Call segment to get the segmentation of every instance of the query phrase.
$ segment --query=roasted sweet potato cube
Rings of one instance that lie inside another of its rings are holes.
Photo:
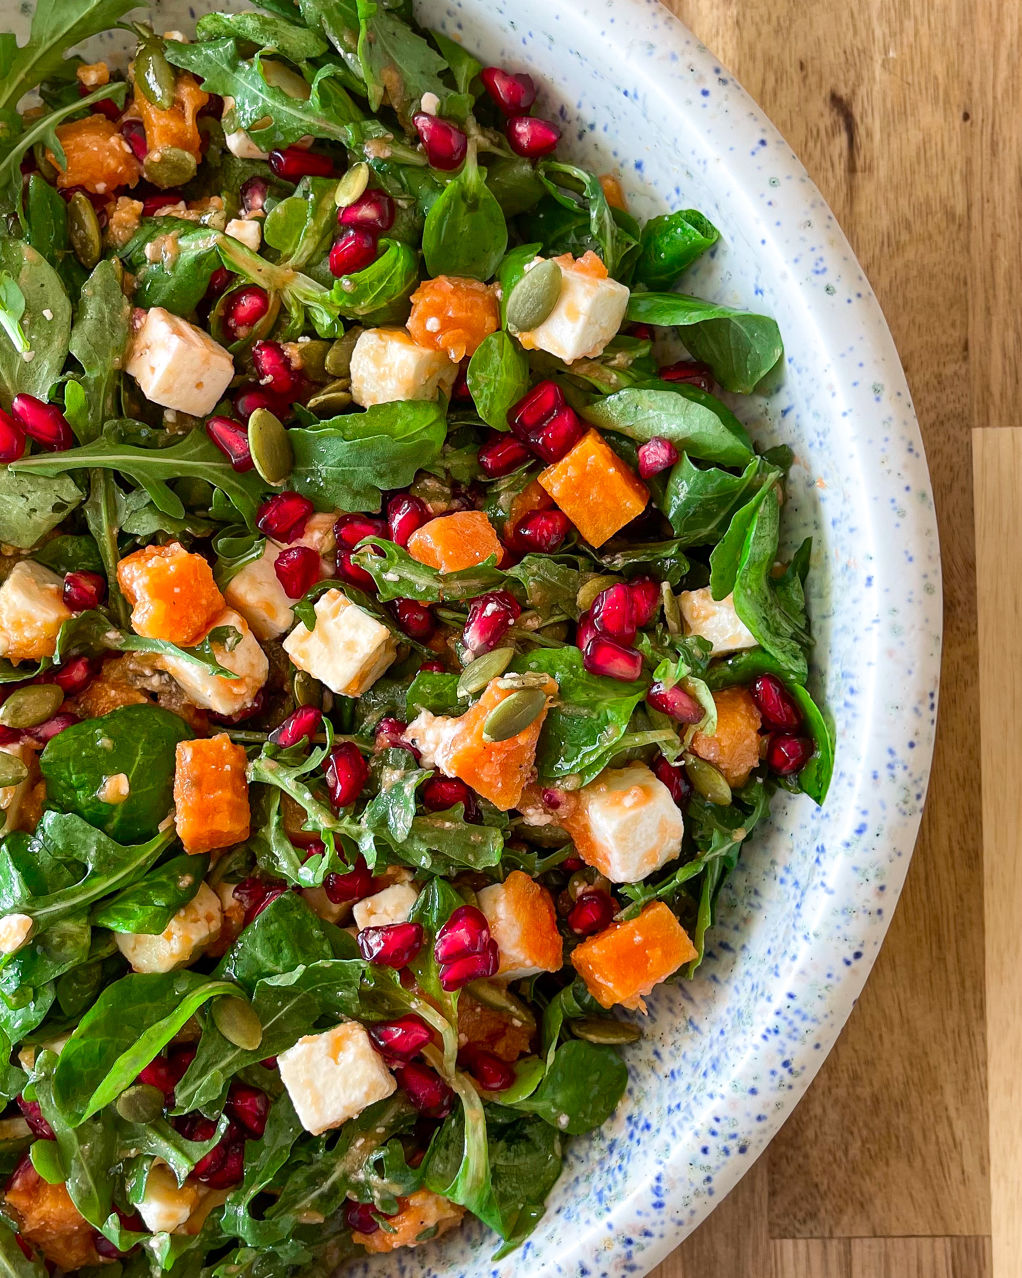
[[[429,1190],[419,1189],[409,1196],[398,1198],[400,1210],[386,1221],[386,1228],[377,1230],[370,1234],[354,1231],[352,1235],[354,1241],[361,1244],[368,1252],[375,1254],[388,1253],[400,1248],[412,1247],[442,1235],[460,1224],[464,1214],[464,1208]]]
[[[407,549],[410,555],[419,562],[448,573],[475,566],[494,554],[500,560],[502,547],[495,531],[486,515],[479,511],[464,511],[434,518],[414,532],[409,540]]]
[[[98,1262],[99,1258],[94,1245],[95,1231],[79,1213],[63,1183],[51,1185],[43,1180],[26,1155],[15,1171],[5,1192],[5,1201],[18,1223],[21,1237],[42,1252],[48,1260],[63,1271],[74,1271]]]
[[[197,80],[189,73],[177,71],[174,101],[169,108],[162,109],[154,104],[140,91],[135,94],[133,106],[143,122],[149,154],[158,153],[167,148],[176,148],[190,153],[198,162],[201,158],[201,139],[197,124],[198,112],[209,102],[209,95],[199,87]]]
[[[649,994],[654,987],[696,956],[697,952],[686,932],[666,904],[658,901],[647,906],[637,918],[621,923],[616,923],[580,944],[572,953],[571,960],[595,1000],[608,1009],[617,1004],[633,1010],[644,1010],[643,996]]]
[[[47,156],[58,169],[57,186],[62,189],[81,187],[92,194],[113,195],[118,188],[135,186],[142,171],[129,145],[114,123],[101,114],[94,114],[79,120],[57,126],[55,131],[65,155],[65,163],[61,165],[54,154],[48,151]]]
[[[717,728],[712,736],[699,732],[694,734],[691,746],[693,752],[718,768],[730,785],[737,788],[745,784],[752,770],[760,761],[760,739],[761,715],[748,689],[739,685],[714,692],[713,696],[717,711]]]
[[[492,937],[497,943],[500,953],[499,978],[510,980],[522,979],[544,972],[558,972],[563,964],[563,941],[557,926],[556,913],[550,892],[523,872],[515,870],[501,883],[488,886],[478,892],[478,904],[487,919]]]
[[[541,472],[537,480],[591,545],[599,547],[644,510],[648,500],[648,490],[622,459],[618,457],[595,429],[590,429],[563,458]]]
[[[225,732],[211,738],[179,742],[176,748],[176,765],[174,782],[175,822],[179,838],[187,853],[203,853],[231,846],[249,838],[251,820],[246,777],[246,755],[242,746],[234,744]]]
[[[122,559],[118,564],[117,575],[121,590],[132,607],[131,624],[136,633],[145,637],[167,640],[183,646],[191,646],[201,641],[225,606],[223,597],[215,583],[210,565],[202,555],[188,552],[176,541],[163,546],[148,546]]]

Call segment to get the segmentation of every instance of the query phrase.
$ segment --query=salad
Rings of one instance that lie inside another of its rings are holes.
[[[621,1103],[647,997],[660,982],[691,977],[704,959],[721,889],[778,789],[824,801],[834,754],[828,723],[807,689],[809,544],[779,550],[790,450],[760,445],[741,405],[783,356],[775,322],[686,294],[685,271],[719,239],[707,217],[686,208],[638,223],[617,180],[571,163],[526,71],[484,66],[457,41],[417,25],[405,0],[265,0],[261,12],[207,14],[187,36],[132,21],[130,0],[47,0],[36,7],[27,44],[0,37],[0,1169],[0,1258],[8,1275],[90,1271],[214,1278],[324,1273],[352,1257],[420,1245],[477,1216],[511,1252],[539,1222],[571,1140],[601,1127]],[[113,28],[132,51],[123,68],[69,54],[71,46]]]

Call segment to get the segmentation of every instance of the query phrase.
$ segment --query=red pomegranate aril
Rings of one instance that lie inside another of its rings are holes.
[[[408,1015],[389,1022],[382,1022],[370,1025],[368,1031],[371,1040],[378,1051],[385,1055],[404,1061],[411,1061],[432,1040],[432,1033],[425,1023],[416,1015]]]
[[[641,478],[649,478],[670,468],[678,461],[679,453],[675,446],[664,437],[655,436],[638,448],[638,470]]]
[[[421,1113],[433,1118],[442,1118],[447,1116],[453,1108],[455,1096],[453,1091],[435,1071],[414,1061],[401,1066],[394,1072],[399,1084],[415,1108]]]
[[[363,540],[368,537],[386,538],[388,530],[383,520],[360,514],[347,514],[339,516],[334,525],[334,533],[338,546],[348,549],[354,549]]]
[[[780,679],[773,675],[766,674],[756,677],[750,688],[751,694],[766,724],[771,728],[794,733],[801,725],[802,716],[797,706]]]
[[[531,441],[533,449],[541,459],[551,464],[561,460],[582,437],[585,432],[583,424],[574,411],[568,405],[556,413],[544,424],[536,430]]]
[[[813,755],[815,747],[813,741],[809,738],[785,733],[775,735],[770,741],[767,751],[767,763],[772,772],[780,776],[788,776],[795,775],[803,769]]]
[[[286,491],[275,495],[263,503],[257,513],[257,528],[265,535],[276,541],[287,544],[296,540],[303,535],[307,521],[314,510],[313,503],[303,495],[292,491]]]
[[[372,1204],[348,1202],[345,1208],[345,1220],[350,1229],[363,1235],[371,1235],[379,1230],[380,1225],[376,1215],[377,1211]]]
[[[291,395],[296,389],[299,381],[282,346],[277,341],[256,341],[252,348],[252,359],[261,385],[274,395],[285,396]]]
[[[516,1075],[514,1066],[489,1051],[471,1044],[460,1052],[458,1060],[459,1065],[470,1073],[482,1089],[488,1092],[501,1092],[511,1087],[515,1081]]]
[[[531,442],[533,432],[566,405],[564,395],[559,385],[550,379],[540,382],[518,401],[514,404],[507,414],[508,425],[515,436],[527,444]]]
[[[51,680],[69,697],[83,691],[97,674],[97,665],[90,659],[83,656],[76,656],[65,662],[62,666],[51,672]]]
[[[422,663],[419,668],[419,672],[428,673],[446,673],[447,669],[445,665],[442,661],[435,659],[431,659]]]
[[[418,763],[421,754],[405,737],[407,725],[404,721],[391,716],[387,716],[380,720],[376,727],[374,737],[374,751],[378,752],[388,749],[402,749],[413,755]]]
[[[62,596],[64,606],[74,612],[78,612],[96,608],[103,600],[106,594],[107,586],[106,578],[100,573],[84,570],[67,572],[64,578]]]
[[[321,727],[323,717],[321,710],[313,706],[301,706],[293,712],[275,729],[268,735],[268,741],[283,748],[289,748],[304,740],[311,741]]]
[[[395,601],[394,607],[397,623],[403,633],[416,640],[423,641],[431,637],[435,630],[435,622],[428,606],[417,601],[409,599],[400,599]]]
[[[611,897],[604,891],[596,889],[584,893],[578,897],[567,916],[568,926],[579,936],[591,936],[605,929],[612,921],[616,906]]]
[[[347,228],[331,247],[328,262],[331,273],[338,278],[357,273],[367,268],[376,260],[379,252],[377,237],[368,229],[356,226]]]
[[[612,678],[624,682],[636,681],[642,674],[642,656],[637,652],[604,635],[598,634],[589,641],[583,652],[583,666],[591,674]]]
[[[433,952],[437,963],[444,964],[469,956],[482,954],[490,943],[491,937],[488,922],[484,914],[477,907],[465,904],[456,908],[437,932]]]
[[[143,199],[143,208],[142,212],[144,217],[153,217],[162,210],[181,203],[183,199],[181,192],[159,192],[148,196]]]
[[[146,140],[144,127],[139,119],[125,119],[119,126],[119,132],[128,144],[136,160],[140,162],[144,161],[148,153],[148,145]]]
[[[507,591],[500,590],[482,595],[471,601],[463,634],[463,642],[468,649],[477,655],[489,651],[498,646],[521,614],[521,608],[516,599]]]
[[[423,943],[423,929],[419,923],[404,922],[364,928],[358,933],[357,942],[360,953],[365,960],[376,965],[398,969],[406,967],[418,955]]]
[[[24,736],[41,745],[45,744],[66,729],[79,722],[79,717],[73,713],[65,711],[54,716],[42,723],[23,730]]]
[[[27,393],[15,394],[12,404],[12,415],[28,436],[48,451],[63,451],[73,446],[74,437],[67,419],[59,408]]]
[[[431,167],[444,171],[452,171],[460,167],[467,155],[467,136],[461,129],[442,118],[430,115],[424,112],[417,112],[411,119],[423,146],[427,160]]]
[[[236,338],[244,336],[269,313],[270,305],[269,295],[262,287],[253,284],[244,286],[232,294],[225,305],[224,323]]]
[[[173,1102],[174,1088],[183,1076],[184,1070],[179,1074],[172,1066],[170,1061],[165,1056],[157,1056],[139,1072],[136,1082],[156,1087],[163,1092],[169,1104]]]
[[[592,618],[591,610],[580,615],[576,627],[575,645],[583,651],[591,639],[598,633]]]
[[[320,556],[317,551],[309,547],[299,546],[290,546],[280,552],[274,562],[274,572],[286,595],[292,599],[299,599],[321,578]]]
[[[378,235],[388,231],[393,225],[395,217],[395,205],[391,196],[383,190],[374,188],[366,190],[358,199],[338,211],[338,224],[345,227],[356,227],[368,230]]]
[[[648,577],[639,577],[627,583],[632,600],[633,612],[636,624],[640,629],[650,624],[657,613],[661,599],[661,590],[659,584]]]
[[[14,418],[0,409],[0,463],[8,463],[20,459],[24,453],[26,444],[25,432],[21,426]]]
[[[698,724],[705,716],[705,711],[696,698],[686,691],[678,684],[668,687],[658,681],[652,684],[645,699],[650,706],[682,724]]]
[[[714,382],[712,372],[707,365],[699,362],[682,360],[659,369],[658,375],[660,379],[670,382],[680,382],[690,384],[707,393],[712,393]]]
[[[326,781],[331,803],[337,809],[344,808],[354,802],[361,792],[369,775],[369,766],[356,745],[352,742],[342,742],[331,751],[325,766]]]
[[[97,101],[92,104],[92,109],[102,114],[112,122],[116,123],[119,119],[123,109],[113,100],[109,98],[104,98]]]
[[[287,181],[297,183],[302,177],[331,177],[335,168],[333,159],[326,155],[294,146],[285,148],[274,150],[269,153],[269,165],[273,172],[279,177]]]
[[[244,1176],[244,1138],[241,1133],[229,1127],[227,1132],[219,1144],[194,1166],[192,1176],[214,1189],[227,1189],[241,1182]]]
[[[215,269],[211,275],[205,296],[207,300],[213,300],[220,297],[229,286],[233,277],[232,272],[227,268],[222,266]]]
[[[430,511],[423,500],[411,494],[399,494],[390,499],[387,506],[387,523],[391,540],[401,547],[406,547],[412,534],[432,518]]]
[[[216,1122],[197,1111],[192,1111],[183,1115],[175,1116],[172,1121],[173,1127],[189,1141],[208,1141],[214,1135],[217,1126]],[[215,1148],[211,1153],[217,1152]]]
[[[375,581],[367,570],[354,562],[352,551],[339,549],[337,555],[337,576],[344,581],[368,593],[375,593],[377,589]]]
[[[500,963],[499,951],[496,942],[491,939],[481,952],[454,959],[442,965],[440,969],[440,985],[446,992],[453,992],[474,981],[493,977],[497,973]]]
[[[43,1116],[38,1102],[27,1100],[19,1094],[16,1098],[16,1103],[32,1133],[39,1138],[47,1140],[56,1140],[52,1127]]]
[[[485,67],[480,73],[480,77],[490,97],[505,115],[516,115],[528,112],[535,101],[537,92],[535,82],[531,76],[525,73],[510,73],[499,67]]]
[[[259,1089],[235,1080],[231,1085],[225,1108],[226,1113],[253,1138],[261,1138],[264,1133],[270,1105],[269,1098],[266,1093]]]
[[[478,454],[479,465],[489,478],[502,477],[511,473],[529,461],[532,455],[530,450],[519,440],[508,434],[496,434],[480,447]]]
[[[240,188],[240,197],[243,211],[250,214],[262,211],[264,207],[268,193],[268,185],[265,179],[259,176],[254,176],[247,179]]]
[[[239,388],[235,393],[233,399],[235,410],[246,423],[253,413],[259,409],[266,409],[283,420],[288,416],[289,405],[266,389],[255,385],[248,385]]]
[[[228,459],[236,472],[243,473],[252,470],[254,465],[249,448],[247,430],[239,421],[223,416],[215,416],[208,419],[205,424],[207,434],[214,444]]]
[[[542,118],[523,115],[511,118],[506,125],[506,134],[511,149],[521,157],[529,159],[545,156],[554,151],[561,136],[561,129],[553,122]]]
[[[245,911],[244,924],[246,926],[253,922],[265,909],[288,890],[286,884],[278,880],[266,880],[253,875],[234,886],[233,897],[240,903]]]
[[[630,644],[638,633],[632,592],[626,583],[617,583],[600,592],[593,602],[590,612],[592,623],[596,630],[617,640],[624,644]]]
[[[428,811],[435,812],[446,811],[460,803],[465,807],[466,813],[474,807],[474,795],[466,783],[458,778],[434,775],[425,782],[420,793],[423,805]]]
[[[333,904],[343,904],[362,899],[374,892],[376,885],[374,877],[363,858],[359,855],[352,870],[342,874],[334,872],[327,875],[323,884],[326,895]]]
[[[514,541],[520,549],[541,553],[552,554],[560,547],[571,528],[571,524],[566,515],[557,509],[546,511],[535,511],[522,518],[514,528]]]

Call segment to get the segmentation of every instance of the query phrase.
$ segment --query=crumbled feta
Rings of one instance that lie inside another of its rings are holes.
[[[144,320],[134,336],[125,368],[136,380],[146,398],[159,405],[200,417],[209,414],[224,394],[234,374],[234,363],[231,355],[205,332],[161,307],[155,307],[146,312]]]
[[[397,645],[391,632],[367,612],[349,601],[341,591],[333,589],[324,593],[315,603],[316,626],[311,632],[300,622],[282,644],[295,666],[316,678],[335,693],[353,697],[361,696],[384,672],[396,657]]]
[[[130,782],[126,774],[118,773],[105,778],[96,795],[101,802],[112,805],[117,805],[124,802],[128,798],[130,791]]]
[[[293,1047],[278,1055],[279,1073],[303,1127],[312,1134],[318,1134],[338,1126],[361,1113],[367,1106],[392,1094],[396,1088],[395,1080],[372,1045],[365,1028],[357,1022],[345,1022],[328,1031],[303,1037]]]
[[[684,825],[682,815],[667,788],[645,764],[637,763],[622,768],[605,770],[597,779],[577,792],[578,807],[566,824],[583,859],[615,883],[640,881],[680,854]]]
[[[457,728],[457,720],[448,716],[438,716],[427,710],[423,709],[408,725],[405,731],[405,738],[414,745],[420,754],[422,767],[436,768],[446,773],[450,747]]]
[[[198,1206],[202,1195],[202,1188],[197,1184],[188,1180],[180,1187],[168,1164],[155,1160],[150,1167],[143,1196],[136,1206],[148,1230],[153,1233],[172,1233],[184,1226]]]
[[[182,657],[163,655],[156,662],[174,678],[195,705],[225,715],[232,715],[251,705],[268,676],[269,667],[267,658],[244,618],[233,609],[227,608],[213,620],[211,630],[224,627],[234,628],[242,635],[241,641],[230,651],[217,642],[211,645],[218,664],[234,673],[235,677],[217,675],[207,667]]]
[[[286,546],[268,539],[262,554],[258,559],[243,565],[231,579],[224,590],[225,601],[247,620],[257,638],[261,640],[277,638],[294,624],[293,600],[287,595],[276,574],[274,566],[277,557]],[[291,542],[289,546],[302,546],[317,550],[321,557],[320,570],[324,577],[333,576],[334,566],[327,556],[333,551],[335,543],[333,531],[336,513],[318,512],[309,517],[301,537]]]
[[[435,116],[439,110],[440,100],[437,94],[428,91],[422,95],[420,105],[422,111],[427,114]]]
[[[0,954],[9,955],[16,953],[27,941],[32,930],[33,922],[31,917],[22,913],[12,913],[0,917]]]
[[[350,366],[351,394],[355,403],[363,407],[394,401],[435,399],[441,389],[446,394],[450,392],[457,374],[457,367],[444,352],[425,348],[416,344],[405,330],[392,328],[374,328],[361,333],[352,351]]]
[[[721,600],[714,600],[710,587],[706,586],[698,590],[682,591],[679,596],[679,604],[687,633],[704,638],[712,644],[712,657],[758,646],[757,641],[738,616],[734,605],[733,594]]]
[[[269,156],[268,152],[263,151],[252,139],[248,132],[244,129],[239,128],[229,132],[225,131],[225,143],[231,154],[238,158],[245,159],[267,160]],[[224,95],[223,104],[222,118],[227,116],[235,108],[235,99],[229,95]]]
[[[261,244],[262,234],[262,227],[258,220],[250,218],[230,219],[225,226],[226,233],[239,241],[254,252],[258,252]]]
[[[369,927],[378,927],[407,921],[411,910],[418,897],[418,891],[408,884],[396,883],[373,895],[362,899],[353,906],[353,914],[354,920],[359,930]]]
[[[222,911],[219,896],[206,884],[202,882],[195,897],[178,911],[162,933],[154,935],[144,934],[116,933],[114,938],[118,947],[135,972],[148,973],[165,973],[190,963],[210,944],[219,937],[222,925]]]
[[[546,319],[532,330],[518,334],[525,349],[541,349],[569,364],[583,357],[596,358],[617,334],[622,324],[629,297],[628,287],[608,277],[600,278],[574,263],[568,265],[559,261],[562,277],[561,291],[557,301]]]
[[[0,589],[0,655],[16,663],[26,660],[39,660],[53,655],[60,626],[73,615],[63,602],[63,582],[61,577],[42,565],[28,559],[17,562]]]

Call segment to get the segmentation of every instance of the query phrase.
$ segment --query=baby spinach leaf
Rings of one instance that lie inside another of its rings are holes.
[[[145,220],[120,254],[121,259],[136,277],[135,304],[147,308],[162,307],[180,316],[188,316],[206,294],[212,274],[220,264],[219,252],[220,234],[213,229],[178,218],[167,216]]]
[[[458,675],[427,671],[420,671],[413,679],[407,691],[406,704],[408,719],[412,718],[419,711],[424,709],[438,715],[453,715],[462,713],[468,706],[467,701],[460,700],[457,689]]]
[[[489,426],[502,431],[507,429],[507,411],[528,391],[530,380],[528,360],[511,337],[503,331],[498,331],[486,337],[470,358],[467,373],[468,387],[479,415]]]
[[[451,180],[431,206],[426,216],[422,244],[424,260],[431,277],[443,274],[486,280],[496,272],[507,247],[507,229],[504,216],[499,204],[487,187],[484,176],[472,154],[463,171]]]
[[[767,495],[776,493],[773,488],[762,488],[734,512],[726,531],[714,547],[710,557],[710,581],[711,591],[715,599],[722,599],[731,594],[734,589],[741,563],[745,542],[750,528]]]
[[[375,261],[361,271],[338,279],[333,285],[329,298],[339,314],[348,318],[369,319],[377,325],[402,317],[407,313],[405,303],[419,280],[418,256],[411,246],[401,241],[385,238],[380,241],[380,254]]]
[[[18,1237],[13,1226],[5,1220],[0,1220],[0,1270],[9,1278],[47,1278],[48,1270],[41,1261],[27,1258],[20,1248]]]
[[[217,967],[217,976],[235,982],[251,994],[259,980],[292,972],[299,967],[334,958],[334,950],[326,924],[312,913],[302,898],[294,894],[286,894],[270,903],[242,933]]]
[[[69,296],[76,296],[86,275],[71,248],[67,222],[67,205],[54,186],[36,172],[29,177],[24,194],[24,216],[25,238],[56,270]]]
[[[747,434],[736,417],[720,402],[693,387],[687,387],[681,392],[632,386],[603,397],[581,411],[587,421],[604,430],[612,430],[638,442],[643,442],[657,436],[670,440],[680,452],[725,466],[746,466],[752,457],[752,448]]]
[[[758,489],[771,483],[781,474],[758,456],[751,459],[740,476],[716,467],[699,468],[694,465],[687,454],[683,454],[670,473],[661,506],[683,546],[716,544],[726,530],[735,512],[748,502]]]
[[[45,400],[51,386],[58,378],[67,354],[70,331],[71,307],[62,283],[55,270],[38,251],[22,240],[5,237],[0,239],[0,269],[17,288],[24,301],[24,311],[16,318],[28,348],[18,349],[8,334],[0,335],[0,397],[4,409],[8,409],[15,394],[28,393]]]
[[[545,194],[545,188],[533,163],[523,157],[513,156],[488,157],[486,178],[488,187],[500,206],[506,218],[512,218],[535,207]]]
[[[547,158],[539,163],[537,171],[551,197],[526,220],[526,238],[540,238],[547,257],[570,251],[576,257],[591,249],[603,260],[611,277],[627,281],[638,249],[639,225],[629,213],[610,207],[598,177],[590,171]]]
[[[128,344],[131,307],[121,288],[119,271],[111,260],[105,260],[98,265],[83,285],[76,321],[71,331],[69,344],[70,352],[84,369],[81,379],[88,407],[88,429],[79,433],[80,442],[88,444],[100,436],[105,421],[114,414],[115,398],[124,354]]]
[[[238,41],[254,45],[263,50],[273,50],[296,64],[321,56],[327,51],[328,43],[315,32],[276,15],[251,12],[235,13],[213,12],[200,17],[196,25],[196,34],[201,41],[215,40],[222,37],[232,37]]]
[[[532,1094],[516,1104],[515,1108],[536,1114],[558,1130],[573,1135],[583,1134],[599,1127],[612,1115],[624,1094],[628,1079],[627,1068],[616,1050],[608,1046],[602,1046],[572,1038],[557,1049],[543,1080]]]
[[[84,534],[61,534],[51,539],[33,553],[33,559],[61,575],[71,571],[79,571],[84,570],[102,572],[103,564],[94,540],[91,536]]]
[[[727,390],[749,394],[777,363],[783,354],[783,345],[777,324],[772,318],[740,311],[681,294],[658,292],[632,292],[625,319],[637,323],[682,328],[685,345],[694,357],[710,366],[718,383]]]
[[[84,495],[70,475],[61,474],[55,469],[53,478],[37,475],[24,475],[15,473],[7,466],[0,469],[0,540],[23,549],[30,549],[80,505]]]
[[[16,1001],[30,990],[44,986],[85,963],[90,955],[91,929],[80,907],[75,906],[75,913],[56,918],[47,926],[46,916],[42,917],[29,943],[7,960],[0,975],[0,991],[5,999]]]
[[[697,210],[678,210],[671,213],[655,217],[646,222],[642,230],[639,252],[634,271],[635,280],[650,289],[671,289],[676,283],[679,275],[719,239],[719,230]]]
[[[482,64],[459,43],[437,30],[430,30],[429,34],[446,61],[452,73],[459,94],[469,94],[472,83],[482,70]]]
[[[184,854],[173,858],[151,871],[141,880],[123,890],[93,911],[90,922],[119,933],[160,934],[176,913],[195,897],[209,864],[209,857],[190,854]]]

